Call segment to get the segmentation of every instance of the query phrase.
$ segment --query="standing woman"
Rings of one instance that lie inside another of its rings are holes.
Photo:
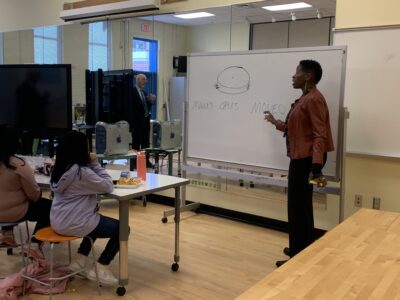
[[[33,169],[21,158],[16,155],[19,145],[19,139],[17,130],[5,127],[0,127],[0,222],[36,221],[36,224],[33,233],[40,229],[50,225],[49,215],[52,202],[47,199],[41,198],[41,190],[35,180]],[[1,229],[0,239],[0,243],[11,246],[16,245],[13,235],[13,227],[5,227]],[[32,242],[38,242],[34,237]]]
[[[97,194],[113,192],[113,181],[106,171],[98,165],[96,155],[89,153],[87,140],[84,134],[73,130],[64,135],[58,145],[55,165],[51,177],[50,183],[54,196],[52,208],[50,214],[51,225],[56,232],[63,235],[69,235],[81,237],[89,236],[94,241],[98,238],[109,238],[105,248],[98,259],[98,265],[99,281],[104,284],[114,285],[118,284],[118,280],[107,267],[119,251],[119,221],[99,214],[97,207]],[[87,266],[87,257],[91,250],[91,241],[87,238],[83,238],[73,263],[69,267],[75,271],[84,267],[90,267],[86,275],[90,279],[96,280],[95,270],[94,266]]]
[[[277,120],[269,111],[265,113],[264,119],[275,125],[276,129],[282,131],[286,139],[287,153],[290,159],[288,178],[288,216],[289,238],[289,247],[283,250],[286,255],[293,257],[314,241],[314,226],[312,201],[313,187],[308,180],[313,179],[319,186],[325,186],[326,180],[321,172],[327,158],[327,153],[334,150],[330,124],[328,107],[324,97],[316,87],[322,76],[322,69],[319,63],[313,60],[301,60],[292,79],[293,88],[302,90],[302,96],[293,103],[285,121]],[[286,260],[276,262],[277,267],[281,266]]]

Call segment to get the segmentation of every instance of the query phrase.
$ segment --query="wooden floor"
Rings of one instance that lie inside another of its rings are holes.
[[[174,224],[171,217],[166,225],[161,222],[162,213],[167,207],[149,202],[147,207],[142,207],[141,202],[133,201],[130,207],[130,221],[131,233],[129,241],[129,264],[130,280],[124,298],[115,295],[115,288],[109,287],[102,287],[102,296],[98,296],[94,283],[88,280],[76,278],[68,284],[68,289],[66,293],[53,297],[57,299],[71,299],[78,300],[93,297],[97,299],[132,299],[139,300],[175,299],[190,300],[233,299],[239,295],[275,269],[275,261],[286,257],[282,254],[282,248],[287,246],[287,234],[237,222],[207,215],[188,212],[182,213],[180,248],[180,268],[178,272],[172,272],[170,266],[173,261],[174,233]],[[16,255],[8,257],[3,249],[1,252],[0,277],[18,271],[21,267],[20,257]],[[101,212],[110,216],[117,217],[118,207],[116,202],[112,200],[102,202]],[[67,247],[61,246],[57,248],[58,260],[67,262]],[[20,299],[48,299],[48,296],[34,295],[26,295]],[[95,245],[98,254],[104,248],[104,241],[98,240]],[[118,259],[112,262],[111,269],[118,275]],[[79,244],[73,244],[75,249]]]

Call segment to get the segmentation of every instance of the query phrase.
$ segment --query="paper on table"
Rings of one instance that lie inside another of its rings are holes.
[[[135,189],[141,186],[143,184],[139,183],[141,184],[133,185],[114,185],[114,188],[121,189],[121,188],[124,189]]]

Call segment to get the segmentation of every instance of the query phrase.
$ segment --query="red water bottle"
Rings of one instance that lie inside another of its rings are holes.
[[[139,151],[141,152],[137,152],[137,176],[143,180],[144,181],[146,181],[146,155],[144,151]]]

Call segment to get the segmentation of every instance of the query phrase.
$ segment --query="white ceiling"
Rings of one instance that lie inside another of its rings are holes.
[[[291,20],[291,12],[294,12],[297,20],[317,18],[317,9],[319,10],[323,17],[328,17],[335,16],[336,4],[336,0],[265,0],[263,1],[251,2],[247,4],[243,4],[213,8],[192,11],[190,12],[204,11],[209,12],[215,15],[214,17],[209,17],[196,19],[186,20],[174,17],[174,14],[159,15],[148,17],[143,17],[144,19],[186,26],[194,26],[210,24],[227,23],[237,23],[241,22],[256,23],[271,22],[273,16],[276,21],[284,21]],[[269,5],[275,5],[293,3],[303,1],[313,6],[311,8],[303,9],[299,9],[291,11],[271,12],[261,8],[261,7]]]

